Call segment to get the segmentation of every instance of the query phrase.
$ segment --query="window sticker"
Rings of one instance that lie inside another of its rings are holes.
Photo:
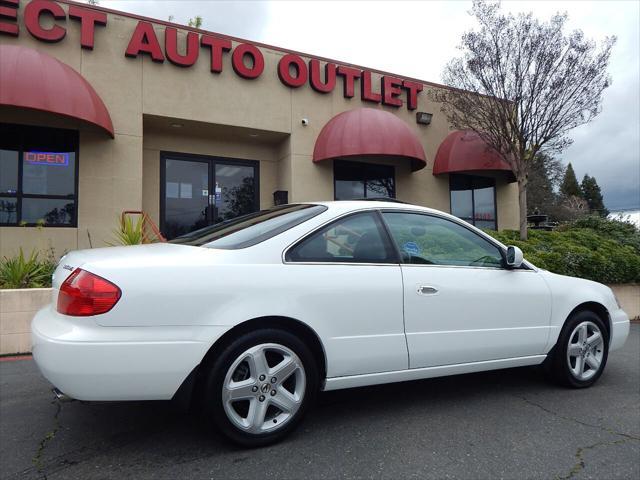
[[[175,182],[167,182],[166,185],[166,198],[179,198],[179,183]]]
[[[420,253],[420,249],[418,245],[414,242],[410,241],[405,243],[402,248],[405,252],[411,255],[419,255]]]
[[[193,198],[192,197],[192,184],[190,183],[180,183],[180,198],[189,199]]]

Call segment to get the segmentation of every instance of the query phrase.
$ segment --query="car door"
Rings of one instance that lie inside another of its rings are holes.
[[[379,213],[374,211],[364,211],[342,217],[308,235],[288,250],[285,256],[286,267],[298,285],[305,285],[305,294],[295,300],[303,303],[304,318],[316,331],[322,340],[327,360],[327,377],[333,377],[408,369],[408,354],[404,332],[402,276],[397,254],[383,226]]]
[[[386,211],[383,217],[402,257],[402,272],[404,283],[404,318],[411,368],[415,368],[502,359],[541,354],[547,342],[550,324],[550,291],[538,272],[528,268],[510,269],[503,268],[501,248],[465,225],[443,217],[418,213]]]

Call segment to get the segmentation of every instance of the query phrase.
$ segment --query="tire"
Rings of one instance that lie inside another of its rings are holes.
[[[555,347],[545,363],[546,370],[557,383],[572,388],[586,388],[594,384],[603,373],[608,357],[609,336],[603,320],[597,315],[590,311],[581,311],[572,315],[566,322],[562,329]]]
[[[288,332],[276,329],[265,329],[244,334],[230,343],[213,362],[205,380],[203,411],[208,422],[235,443],[245,447],[259,447],[277,442],[294,430],[300,423],[309,407],[315,399],[319,387],[318,368],[310,350],[300,339]]]

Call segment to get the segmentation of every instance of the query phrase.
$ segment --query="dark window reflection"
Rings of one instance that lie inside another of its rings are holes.
[[[480,228],[497,230],[495,195],[495,179],[484,177],[465,175],[450,175],[451,213],[456,216]]]
[[[0,193],[13,194],[17,193],[18,181],[19,153],[17,150],[0,150]]]
[[[7,224],[13,224],[17,223],[17,198],[12,198],[0,197],[0,224],[6,223]]]
[[[336,160],[334,166],[335,200],[345,200],[367,198],[395,198],[395,175],[393,166],[372,164],[367,163]]]
[[[52,225],[76,225],[76,204],[77,200],[76,183],[78,139],[78,131],[0,123],[0,224],[9,225],[37,224]]]
[[[48,199],[24,198],[22,204],[22,221],[33,224],[56,225],[70,225],[75,215],[75,202],[62,199]]]
[[[217,215],[216,222],[229,220],[256,211],[255,199],[256,192],[254,175],[255,171],[254,167],[222,164],[217,163],[215,167],[216,195],[216,203]]]

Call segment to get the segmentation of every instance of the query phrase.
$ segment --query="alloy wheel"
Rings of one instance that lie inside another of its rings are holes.
[[[303,402],[306,386],[306,377],[303,365],[298,356],[289,348],[279,344],[269,343],[254,346],[242,353],[231,365],[225,377],[222,390],[222,401],[226,416],[235,426],[248,433],[259,434],[274,431],[282,427],[296,414]]]
[[[576,326],[570,336],[567,351],[567,360],[571,374],[577,379],[581,381],[586,381],[593,377],[601,369],[604,353],[604,338],[600,329],[594,322],[588,321],[584,321]]]

